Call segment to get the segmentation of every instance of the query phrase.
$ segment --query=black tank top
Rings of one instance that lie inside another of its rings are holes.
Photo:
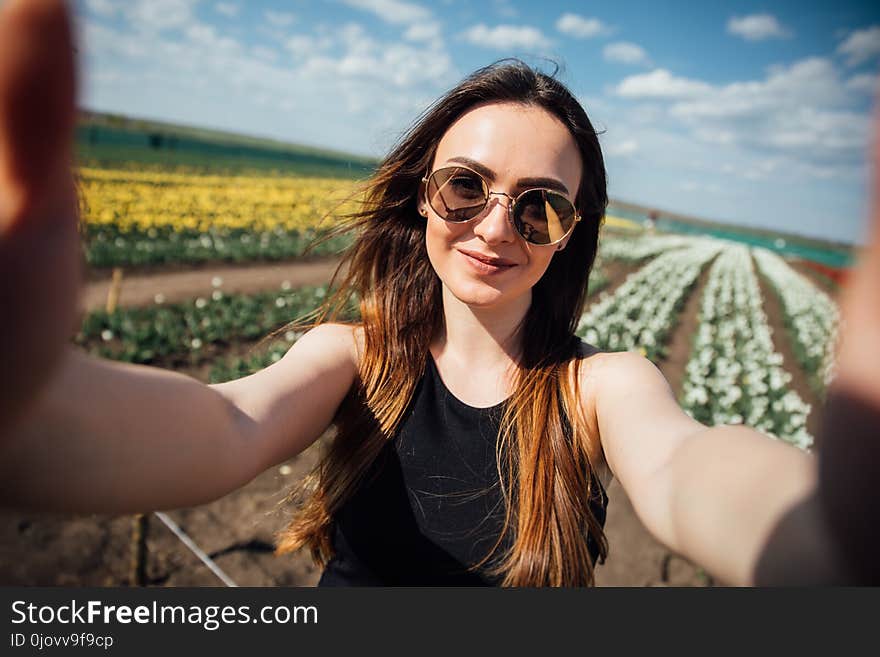
[[[504,525],[504,504],[496,467],[495,444],[505,401],[489,408],[475,408],[461,402],[444,385],[429,351],[426,368],[395,438],[386,444],[355,493],[335,516],[332,533],[335,555],[326,565],[318,586],[432,586],[493,586],[500,582],[483,571],[492,560],[475,572],[466,570],[490,552]],[[598,490],[590,505],[597,519],[604,526],[608,498],[597,476]],[[587,546],[595,564],[597,547],[590,535]],[[503,542],[495,554],[509,546]]]

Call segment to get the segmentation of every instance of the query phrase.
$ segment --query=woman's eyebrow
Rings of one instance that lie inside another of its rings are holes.
[[[516,189],[525,189],[539,187],[555,190],[567,195],[570,193],[567,187],[560,181],[554,178],[538,177],[519,178],[516,185]],[[496,173],[481,163],[468,157],[460,156],[456,156],[446,160],[451,163],[460,163],[465,165],[472,169],[490,181],[494,181],[496,177]]]
[[[566,186],[560,181],[554,178],[536,177],[532,177],[528,178],[522,178],[517,181],[517,189],[526,189],[538,187],[554,190],[568,196],[569,192]]]

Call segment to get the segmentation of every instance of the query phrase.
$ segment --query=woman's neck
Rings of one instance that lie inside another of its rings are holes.
[[[515,334],[531,303],[531,291],[503,305],[481,306],[469,305],[456,298],[444,284],[442,291],[444,320],[444,329],[432,345],[434,356],[450,360],[461,367],[478,368],[482,371],[505,369],[519,357],[520,342]]]

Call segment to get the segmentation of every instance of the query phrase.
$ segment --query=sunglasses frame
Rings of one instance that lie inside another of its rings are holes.
[[[426,186],[426,200],[428,205],[440,218],[449,223],[463,224],[474,220],[484,212],[492,195],[503,196],[511,201],[507,206],[508,220],[518,236],[530,245],[539,247],[546,246],[553,246],[558,244],[572,233],[576,225],[582,218],[577,209],[576,205],[566,196],[559,191],[540,187],[526,189],[515,197],[503,192],[495,192],[491,190],[489,183],[481,174],[466,166],[456,164],[438,168],[433,171],[429,171],[421,180]],[[514,209],[519,199],[526,194],[535,191],[548,192],[564,198],[574,208],[574,221],[571,226],[562,237],[552,242],[544,243],[537,243],[529,241],[517,228],[514,219]],[[427,186],[431,178],[438,172],[447,169],[462,169],[471,173],[480,179],[486,192],[486,196],[482,205],[473,217],[460,221],[451,220],[444,217],[435,209],[427,193]]]

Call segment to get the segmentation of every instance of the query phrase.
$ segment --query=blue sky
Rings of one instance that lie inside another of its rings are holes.
[[[384,154],[422,110],[468,73],[499,58],[514,55],[550,71],[549,57],[563,66],[559,76],[580,99],[601,135],[611,197],[705,218],[849,242],[863,242],[867,208],[867,148],[870,138],[870,114],[880,69],[880,2],[829,2],[584,2],[351,0],[312,2],[304,0],[77,0],[74,4],[83,55],[81,105],[90,109],[222,129],[375,156]]]

